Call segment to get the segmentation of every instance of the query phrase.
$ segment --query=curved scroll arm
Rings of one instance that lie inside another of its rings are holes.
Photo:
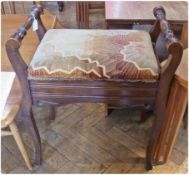
[[[20,115],[30,134],[32,138],[34,144],[35,152],[35,162],[38,164],[42,163],[41,162],[41,145],[40,136],[33,116],[32,109],[32,99],[29,82],[27,76],[28,76],[27,65],[24,61],[19,51],[20,46],[23,39],[26,34],[27,30],[31,27],[34,20],[37,20],[38,28],[36,31],[38,36],[38,38],[40,41],[43,37],[46,31],[45,27],[44,27],[40,18],[40,14],[42,13],[43,9],[40,5],[35,5],[32,9],[30,14],[29,14],[27,19],[23,26],[13,35],[10,37],[6,43],[6,49],[8,57],[15,71],[20,83],[22,90],[22,98],[19,111]]]
[[[169,91],[171,84],[171,82],[178,66],[180,63],[182,57],[183,49],[182,43],[181,43],[176,39],[172,30],[171,30],[169,25],[166,19],[166,13],[163,7],[159,6],[161,7],[155,7],[153,11],[155,16],[157,20],[151,32],[151,35],[152,41],[156,42],[158,36],[161,31],[164,35],[165,40],[167,49],[169,53],[169,55],[167,59],[165,64],[161,67],[160,72],[159,82],[157,95],[155,103],[154,112],[156,116],[153,126],[153,131],[152,131],[147,150],[147,169],[152,169],[153,150],[163,126],[163,123],[166,116],[166,110],[167,102]]]
[[[27,78],[27,67],[28,67],[21,55],[19,51],[20,46],[23,39],[26,34],[28,29],[31,27],[34,20],[37,20],[38,26],[38,30],[37,28],[36,32],[40,41],[43,37],[46,31],[46,30],[43,24],[42,23],[40,16],[43,11],[43,9],[41,5],[37,5],[33,6],[30,13],[27,18],[25,23],[18,29],[18,31],[9,38],[6,43],[6,49],[8,57],[13,67],[20,82],[22,88],[23,98],[27,97],[27,101],[31,103],[30,93],[29,86]]]

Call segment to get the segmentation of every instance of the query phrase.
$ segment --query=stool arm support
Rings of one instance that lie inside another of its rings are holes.
[[[20,46],[23,39],[30,27],[31,27],[34,20],[37,20],[38,25],[38,29],[36,31],[39,41],[41,41],[46,31],[46,30],[41,20],[40,16],[43,11],[43,9],[41,5],[37,4],[32,7],[31,11],[22,27],[19,28],[17,32],[10,37],[7,41],[5,46],[8,57],[18,78],[22,88],[22,98],[26,100],[28,104],[28,106],[30,106],[32,102],[31,103],[30,90],[29,85],[27,77],[27,71],[28,65],[26,64],[19,51]]]
[[[33,22],[36,18],[38,25],[38,29],[36,31],[39,41],[41,41],[43,37],[46,32],[46,30],[41,20],[40,15],[42,14],[43,10],[42,6],[38,4],[33,6],[30,13],[27,18],[25,22],[17,31],[17,32],[10,37],[6,44],[10,44],[13,47],[19,48],[21,45],[21,43],[28,30],[29,30],[32,25]]]
[[[151,36],[153,42],[156,42],[158,37],[161,31],[163,33],[166,40],[166,43],[167,45],[173,42],[176,42],[177,40],[174,35],[172,29],[171,31],[170,26],[166,18],[166,14],[165,10],[162,6],[158,6],[153,9],[153,13],[156,19],[156,21],[150,32]]]
[[[169,55],[166,61],[166,64],[162,66],[161,70],[160,71],[160,78],[159,89],[161,89],[161,90],[158,94],[157,98],[156,99],[157,103],[155,104],[159,104],[161,100],[164,102],[163,106],[166,107],[166,104],[169,90],[172,79],[181,60],[183,52],[183,48],[182,43],[178,41],[175,37],[173,32],[170,28],[168,21],[166,19],[166,13],[163,7],[161,6],[157,7],[156,6],[153,10],[154,15],[159,22],[159,26],[161,31],[164,35],[165,40],[167,49],[169,53]],[[166,100],[162,100],[163,98]],[[156,110],[158,108],[157,106]]]
[[[166,14],[164,8],[160,6],[161,7],[158,7],[154,8],[154,15],[157,19],[153,28],[150,34],[151,34],[151,38],[153,42],[156,42],[160,32],[164,34],[166,45],[169,55],[167,59],[165,64],[160,68],[160,75],[159,79],[158,90],[155,101],[154,109],[155,119],[152,127],[153,129],[149,141],[147,149],[147,160],[146,169],[152,169],[152,161],[154,153],[154,149],[157,142],[159,136],[162,130],[164,123],[164,121],[167,115],[166,106],[167,108],[167,101],[170,88],[172,80],[177,68],[180,63],[182,56],[183,51],[183,47],[181,43],[176,39],[166,19]]]

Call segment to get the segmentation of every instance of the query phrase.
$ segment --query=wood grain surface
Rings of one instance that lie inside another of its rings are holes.
[[[21,14],[15,14],[13,15],[11,14],[1,15],[1,22],[2,26],[1,31],[2,31],[1,42],[1,48],[2,46],[1,55],[1,70],[4,71],[11,71],[13,70],[11,65],[8,59],[5,48],[5,43],[12,34],[16,32],[19,27],[23,24],[23,21],[25,21],[27,17],[27,15]],[[22,56],[23,55],[24,60],[27,64],[30,63],[30,62],[37,47],[39,43],[38,40],[37,35],[33,31],[31,28],[27,33],[27,35],[24,41],[22,42],[23,46],[23,47],[20,48],[20,52]],[[44,13],[48,15],[42,15],[41,17],[44,22],[44,24],[47,29],[54,28],[54,27],[59,28],[60,26],[60,24],[56,24],[54,20],[55,20],[55,16],[49,14],[49,13],[46,12]]]
[[[182,59],[180,64],[176,72],[175,77],[179,83],[186,87],[187,89],[188,85],[188,48],[184,50]]]
[[[182,1],[178,2],[161,2],[163,1],[144,2],[140,1],[140,2],[135,1],[131,2],[121,1],[109,1],[105,2],[105,16],[106,20],[116,20],[135,21],[154,21],[155,19],[152,12],[153,8],[157,6],[162,6],[164,7],[166,12],[167,20],[173,22],[186,22],[188,21],[187,8],[187,2]]]

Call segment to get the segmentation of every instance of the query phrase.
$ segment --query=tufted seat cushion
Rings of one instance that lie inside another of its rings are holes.
[[[137,30],[85,30],[63,29],[51,29],[53,30],[48,30],[41,42],[28,68],[28,78],[37,80],[45,79],[49,80],[58,79],[73,79],[102,80],[106,79],[117,80],[142,81],[154,81],[158,79],[159,72],[158,65],[153,49],[149,33]]]

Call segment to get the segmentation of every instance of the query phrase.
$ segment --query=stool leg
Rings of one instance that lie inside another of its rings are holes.
[[[144,123],[145,122],[147,118],[147,114],[145,110],[146,109],[144,109],[140,111],[140,119],[139,123]]]
[[[49,120],[54,121],[55,119],[56,114],[55,107],[54,106],[50,106],[49,109]]]
[[[21,138],[20,134],[16,125],[14,121],[9,125],[9,126],[13,136],[15,140],[22,155],[27,166],[31,171],[32,169],[32,167],[31,162],[28,155],[24,145]]]
[[[42,154],[41,151],[41,142],[40,137],[36,124],[34,117],[33,118],[32,108],[29,104],[29,106],[23,105],[26,103],[24,102],[23,101],[21,106],[22,112],[22,121],[23,121],[25,126],[28,130],[29,133],[32,138],[34,144],[35,158],[35,163],[38,165],[42,164],[41,163]]]
[[[164,105],[160,104],[159,103],[155,115],[156,115],[155,120],[153,124],[151,134],[147,148],[146,157],[146,170],[152,170],[153,153],[154,153],[155,146],[161,132],[166,115],[166,109]]]
[[[113,108],[109,108],[111,107],[107,104],[105,104],[106,116],[107,117],[115,110]]]

